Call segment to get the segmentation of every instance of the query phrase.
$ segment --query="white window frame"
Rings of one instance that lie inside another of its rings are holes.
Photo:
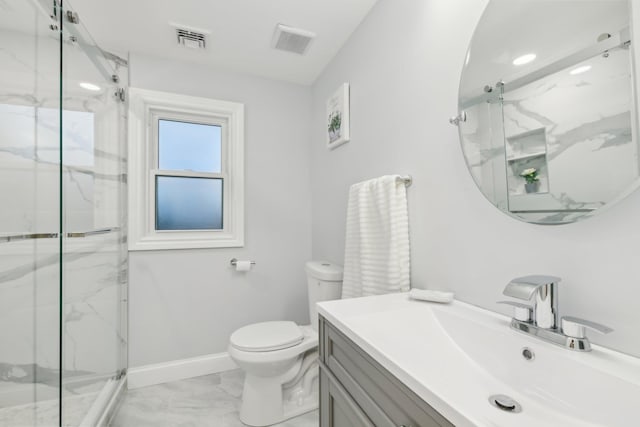
[[[244,246],[244,104],[135,88],[131,88],[129,94],[128,179],[128,220],[128,232],[129,250],[149,250],[238,247]],[[223,178],[223,228],[219,230],[156,230],[155,195],[155,180],[159,176]],[[205,173],[185,171],[164,171],[158,169],[158,122],[162,119],[222,126],[221,167],[221,173]]]

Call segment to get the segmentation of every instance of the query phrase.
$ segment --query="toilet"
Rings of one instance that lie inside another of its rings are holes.
[[[245,377],[240,414],[241,422],[251,426],[265,426],[275,424],[318,408],[318,321],[316,307],[316,302],[341,298],[343,268],[337,265],[320,261],[309,261],[305,266],[307,277],[309,309],[311,324],[301,326],[291,321],[271,321],[247,325],[235,331],[231,336],[228,350],[230,356],[245,373]]]

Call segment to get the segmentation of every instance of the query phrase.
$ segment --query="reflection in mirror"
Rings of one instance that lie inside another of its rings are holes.
[[[619,199],[637,187],[640,175],[637,141],[631,129],[636,127],[630,43],[629,1],[585,1],[491,0],[475,32],[466,58],[460,86],[459,109],[466,114],[466,120],[458,123],[463,151],[471,174],[484,195],[500,210],[523,221],[544,224],[568,223],[590,216],[597,210]]]

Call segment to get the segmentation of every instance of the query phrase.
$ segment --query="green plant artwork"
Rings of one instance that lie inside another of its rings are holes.
[[[326,138],[327,146],[332,149],[350,140],[349,117],[349,87],[348,83],[343,83],[335,92],[332,96],[327,99],[326,110],[326,114],[327,120],[326,124],[327,128]]]
[[[329,120],[328,129],[329,133],[334,133],[339,135],[341,124],[342,119],[341,118],[341,114],[339,111],[335,112],[334,112],[329,115]]]

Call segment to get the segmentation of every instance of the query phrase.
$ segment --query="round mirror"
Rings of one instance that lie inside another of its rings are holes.
[[[582,219],[628,194],[638,186],[640,173],[637,139],[632,131],[637,125],[632,79],[632,60],[628,1],[560,0],[491,0],[476,29],[467,54],[459,90],[459,115],[451,121],[458,125],[462,147],[469,170],[478,186],[489,201],[504,212],[523,221],[542,224],[562,224]]]

